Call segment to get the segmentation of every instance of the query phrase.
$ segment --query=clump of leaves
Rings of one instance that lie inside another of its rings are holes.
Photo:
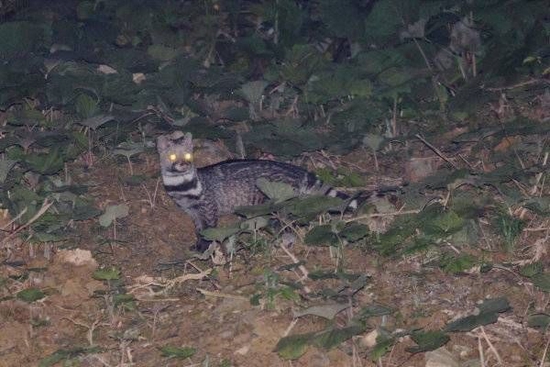
[[[114,268],[107,268],[103,269],[99,269],[95,271],[94,271],[93,275],[92,275],[94,279],[98,280],[109,281],[116,280],[120,279],[120,272],[118,269]]]
[[[38,366],[41,367],[47,367],[54,366],[63,361],[67,365],[79,364],[78,360],[84,355],[101,353],[102,348],[95,346],[91,347],[80,347],[69,349],[62,349],[55,352],[46,357],[41,360]]]
[[[196,354],[196,349],[191,347],[181,347],[169,346],[165,346],[159,348],[163,357],[172,358],[182,359],[186,359],[191,357]]]
[[[518,218],[513,217],[503,211],[498,211],[494,220],[494,224],[499,234],[503,237],[504,241],[504,247],[508,252],[512,252],[515,248],[516,242],[519,237],[520,236],[525,225],[525,222]]]
[[[316,171],[317,176],[325,183],[335,187],[359,187],[364,186],[365,182],[364,178],[357,172],[350,169],[338,168],[335,175],[329,168],[323,168]]]
[[[259,305],[262,299],[267,309],[276,309],[276,302],[279,297],[296,302],[298,302],[300,298],[296,291],[299,287],[297,285],[285,284],[280,281],[280,275],[269,270],[265,270],[263,276],[264,281],[263,284],[258,284],[258,289],[255,294],[251,297],[250,301],[252,305]]]
[[[472,268],[476,263],[476,259],[471,255],[466,254],[462,254],[457,256],[448,254],[445,254],[440,258],[439,263],[440,268],[446,272],[456,274],[463,272]]]

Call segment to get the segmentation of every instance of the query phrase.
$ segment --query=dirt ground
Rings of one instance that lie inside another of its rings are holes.
[[[0,366],[48,366],[52,365],[75,366],[316,366],[535,366],[540,366],[549,340],[543,334],[526,326],[527,311],[544,309],[550,298],[511,270],[495,269],[483,274],[477,268],[466,274],[450,275],[429,263],[429,254],[414,255],[404,258],[383,257],[365,248],[345,247],[342,258],[336,258],[329,248],[296,244],[288,251],[310,271],[319,269],[334,270],[340,265],[346,272],[369,275],[368,285],[355,295],[349,308],[330,321],[311,315],[294,319],[293,312],[307,306],[326,303],[323,299],[307,296],[325,288],[335,289],[342,285],[338,280],[303,281],[312,293],[299,290],[295,300],[279,295],[269,302],[252,305],[249,298],[266,289],[266,269],[278,275],[279,284],[298,281],[302,275],[297,271],[285,271],[281,267],[295,262],[288,253],[276,247],[254,252],[242,250],[228,264],[193,258],[189,248],[195,240],[192,221],[167,198],[159,181],[157,157],[153,153],[141,155],[134,163],[134,172],[145,177],[144,183],[133,186],[125,183],[129,167],[123,162],[104,161],[87,170],[76,163],[69,172],[75,183],[88,185],[98,207],[126,203],[130,208],[128,216],[117,221],[115,227],[101,228],[95,219],[69,228],[70,242],[43,247],[13,239],[9,264],[1,267],[2,297],[0,304]],[[372,332],[355,337],[329,350],[312,347],[298,360],[285,361],[273,350],[282,336],[321,330],[332,323],[342,326],[362,307],[369,304],[381,304],[395,309],[393,315],[369,319],[371,330],[438,330],[453,319],[473,313],[482,299],[506,296],[513,309],[500,315],[498,322],[467,333],[452,333],[450,342],[436,352],[412,354],[405,350],[415,344],[409,337],[403,337],[378,361],[371,361]],[[33,287],[40,288],[47,296],[39,301],[27,304],[13,296],[19,290]],[[184,359],[163,356],[161,347],[195,347],[196,354]],[[119,279],[97,280],[91,277],[96,269],[112,267],[120,271]],[[122,294],[133,295],[133,301],[120,301]],[[493,258],[507,256],[494,252]]]

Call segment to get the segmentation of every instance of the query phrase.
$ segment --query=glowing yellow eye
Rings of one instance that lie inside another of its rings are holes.
[[[184,156],[184,160],[187,161],[192,161],[192,157],[193,158],[191,153],[185,153]]]
[[[169,157],[170,161],[174,162],[174,160],[175,162],[177,158],[176,154],[170,154]]]

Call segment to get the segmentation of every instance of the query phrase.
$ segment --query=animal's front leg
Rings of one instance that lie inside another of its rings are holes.
[[[195,224],[195,229],[197,240],[195,244],[192,249],[201,253],[207,250],[212,242],[203,238],[201,234],[201,231],[208,228],[217,227],[217,214],[213,208],[206,208],[206,210],[201,211],[198,215],[193,217]]]

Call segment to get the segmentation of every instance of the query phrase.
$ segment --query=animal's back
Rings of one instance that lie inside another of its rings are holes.
[[[281,182],[288,184],[294,188],[297,193],[307,193],[318,181],[315,175],[299,167],[281,162],[262,160],[237,160],[235,161],[227,161],[198,169],[198,176],[204,187],[205,199],[214,201],[218,209],[218,214],[232,213],[237,206],[255,205],[263,202],[267,197],[257,188],[257,180],[262,177],[270,181]]]

